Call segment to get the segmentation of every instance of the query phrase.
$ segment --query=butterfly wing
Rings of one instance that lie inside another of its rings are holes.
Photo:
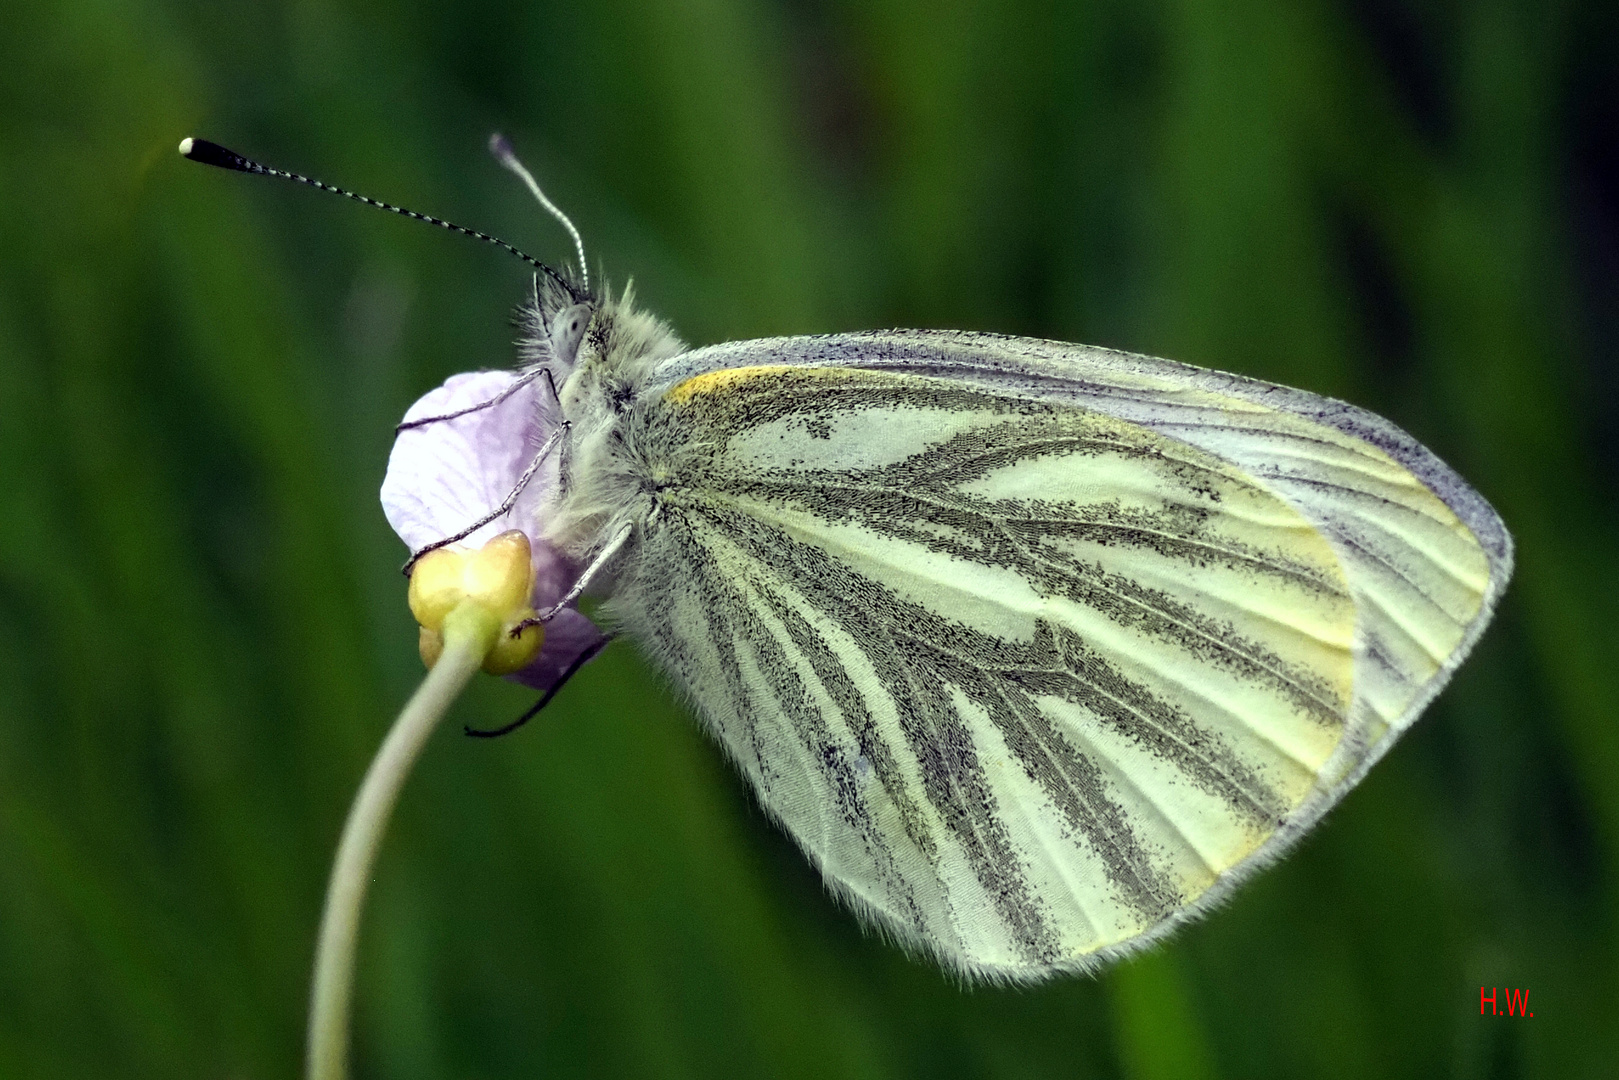
[[[1477,536],[1409,470],[1368,442],[1312,435],[1336,468],[1358,453],[1390,489],[1357,512],[1410,541],[1415,556],[1381,570],[1448,611],[1448,637],[1404,608],[1372,611],[1344,536],[1229,446],[1211,448],[1035,384],[939,366],[839,367],[807,359],[674,371],[635,435],[660,489],[638,553],[615,590],[614,609],[696,704],[714,733],[835,890],[894,936],[969,975],[1019,980],[1087,967],[1181,922],[1283,846],[1340,795],[1454,663],[1499,585]],[[1236,442],[1264,442],[1256,419],[1290,434],[1297,415],[1183,384],[1179,391]],[[1416,643],[1387,662],[1366,629],[1386,616]],[[748,360],[777,360],[781,343],[754,343]],[[1371,664],[1397,673],[1363,693]]]
[[[1356,710],[1364,722],[1353,734],[1366,745],[1346,783],[1357,781],[1443,686],[1482,632],[1513,571],[1513,541],[1493,508],[1438,457],[1388,420],[1355,406],[1296,389],[1141,355],[1050,341],[965,332],[896,330],[734,342],[689,352],[663,366],[655,390],[661,391],[700,374],[766,362],[785,366],[848,367],[942,377],[1006,394],[1083,406],[1135,423],[1228,460],[1289,503],[1330,540],[1344,567],[1357,608]]]

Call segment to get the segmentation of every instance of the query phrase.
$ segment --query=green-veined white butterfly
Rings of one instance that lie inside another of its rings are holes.
[[[1474,645],[1511,573],[1512,541],[1492,508],[1445,464],[1390,422],[1342,402],[1237,376],[1104,349],[979,333],[896,331],[736,342],[692,350],[625,296],[590,290],[578,280],[544,268],[521,315],[528,329],[521,372],[463,377],[417,403],[401,435],[384,494],[394,525],[415,549],[501,504],[455,539],[476,539],[514,522],[538,543],[558,648],[532,682],[551,690],[601,642],[568,604],[587,587],[688,699],[775,819],[793,836],[841,899],[901,943],[967,976],[1016,982],[1090,968],[1154,940],[1205,910],[1298,839],[1408,728]]]

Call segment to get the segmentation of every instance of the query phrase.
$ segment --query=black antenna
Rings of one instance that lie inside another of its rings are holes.
[[[263,175],[289,180],[327,192],[495,245],[536,268],[568,292],[577,303],[581,298],[574,286],[551,267],[499,238],[431,216],[390,204],[299,174],[263,165],[208,140],[187,137],[179,145],[179,154],[191,160],[238,172]]]

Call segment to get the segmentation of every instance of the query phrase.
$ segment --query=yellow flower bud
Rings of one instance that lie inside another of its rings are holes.
[[[424,664],[431,668],[442,653],[447,621],[461,627],[476,625],[493,631],[483,667],[490,674],[510,674],[529,665],[543,645],[544,631],[540,625],[527,626],[516,638],[510,632],[521,622],[536,615],[529,603],[533,585],[531,550],[527,536],[514,529],[496,536],[480,549],[442,548],[424,555],[412,569],[408,593],[409,607],[420,625],[419,648]]]
[[[435,632],[441,629],[445,618],[466,595],[462,585],[463,573],[469,553],[466,549],[440,548],[422,557],[412,569],[408,589],[408,602],[413,615],[421,626]]]
[[[499,534],[470,556],[463,571],[463,583],[467,596],[495,613],[507,612],[519,608],[528,608],[533,587],[533,574],[531,550],[528,538],[521,531],[512,530]]]
[[[509,623],[503,624],[501,634],[483,664],[483,671],[495,675],[507,675],[529,666],[539,651],[544,639],[544,626],[537,624],[526,626],[515,639],[510,632],[523,618],[532,618],[536,614],[533,608],[527,608]]]
[[[439,631],[431,630],[422,625],[419,629],[419,653],[425,666],[429,669],[435,666],[443,651],[443,636]]]

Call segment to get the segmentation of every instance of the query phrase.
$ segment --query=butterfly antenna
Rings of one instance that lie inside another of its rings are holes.
[[[286,179],[327,192],[495,245],[540,270],[578,299],[575,289],[553,268],[499,238],[434,217],[387,203],[299,174],[267,166],[207,140],[187,137],[179,145],[179,154],[191,160],[234,171]]]
[[[588,292],[588,268],[581,235],[566,214],[546,196],[532,175],[516,156],[511,144],[503,135],[496,133],[490,137],[489,150],[498,162],[519,177],[525,184],[536,199],[569,233],[575,245],[583,289]]]

